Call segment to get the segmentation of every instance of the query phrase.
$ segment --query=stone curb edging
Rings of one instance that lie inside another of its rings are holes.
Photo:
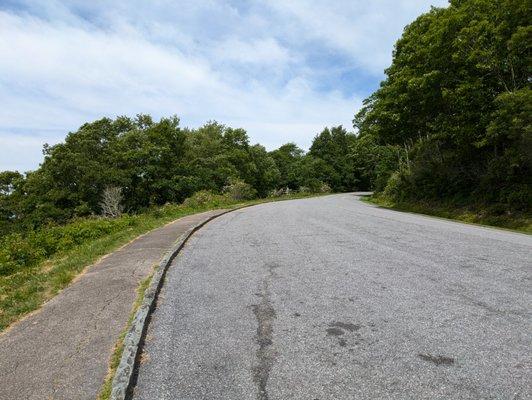
[[[145,291],[143,302],[135,314],[133,321],[124,339],[124,346],[121,359],[112,382],[110,400],[126,400],[130,390],[142,339],[146,333],[148,317],[153,310],[157,296],[162,286],[163,279],[169,266],[191,236],[198,230],[212,220],[228,213],[260,204],[248,204],[229,209],[218,214],[212,216],[190,228],[186,232],[181,235],[172,248],[168,251],[160,262],[153,276],[149,286]],[[292,199],[281,199],[284,200],[294,200]]]
[[[168,251],[160,262],[153,276],[149,285],[144,294],[143,302],[135,314],[133,321],[124,339],[124,346],[122,356],[113,379],[110,400],[125,400],[131,385],[141,341],[146,331],[148,318],[155,305],[156,298],[162,286],[163,280],[167,270],[173,260],[184,246],[188,239],[198,230],[212,220],[230,212],[243,208],[248,206],[244,206],[228,210],[212,216],[190,228],[186,232],[181,235],[172,248]]]

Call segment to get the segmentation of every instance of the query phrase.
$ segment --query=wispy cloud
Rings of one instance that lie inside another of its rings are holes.
[[[57,142],[84,122],[105,116],[130,115],[149,113],[157,117],[175,114],[181,117],[184,125],[195,126],[212,119],[247,129],[252,139],[273,148],[289,140],[307,148],[314,135],[326,125],[341,124],[348,126],[363,97],[376,87],[391,57],[392,46],[405,24],[430,7],[425,1],[407,0],[325,2],[281,1],[182,1],[178,4],[168,1],[147,2],[138,0],[110,3],[106,1],[35,1],[7,2],[0,9],[0,99],[0,169],[34,169],[42,159],[40,149],[44,142]],[[445,5],[445,0],[433,0],[435,5]]]

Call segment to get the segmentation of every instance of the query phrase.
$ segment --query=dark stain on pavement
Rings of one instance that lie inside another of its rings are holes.
[[[253,369],[253,380],[257,387],[258,392],[257,397],[258,400],[269,400],[267,385],[270,372],[276,357],[276,353],[273,347],[273,322],[276,317],[275,311],[271,302],[269,285],[271,280],[274,275],[274,269],[277,265],[268,265],[269,274],[262,280],[260,294],[261,301],[258,305],[253,305],[252,308],[258,323],[256,339],[259,347],[256,353],[258,363]]]
[[[329,326],[329,327],[334,328],[338,328],[346,331],[353,332],[358,330],[362,327],[359,325],[350,323],[338,322],[332,322]]]
[[[334,336],[338,337],[343,335],[347,333],[352,333],[358,331],[361,327],[361,325],[351,323],[335,321],[329,324],[329,328],[326,329],[327,336]],[[343,338],[339,338],[338,342],[339,346],[343,347],[347,347],[347,340]],[[356,335],[360,335],[357,332]]]
[[[332,327],[333,328],[328,328],[326,331],[328,336],[339,336],[344,334],[344,332],[343,330],[338,328]]]
[[[437,356],[426,354],[418,353],[418,357],[425,361],[434,363],[435,364],[439,366],[442,365],[453,365],[455,361],[454,358],[450,357],[441,356],[441,355]]]

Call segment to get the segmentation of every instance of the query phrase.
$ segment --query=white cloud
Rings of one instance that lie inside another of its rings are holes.
[[[342,68],[331,62],[330,69],[317,71],[307,63],[308,53],[317,44],[330,47],[330,53],[343,52],[357,61],[362,73],[371,74],[385,66],[391,52],[392,37],[379,37],[392,13],[383,9],[385,4],[396,4],[415,15],[427,6],[416,0],[414,6],[407,8],[408,1],[340,2],[327,7],[325,1],[313,3],[313,8],[301,1],[283,2],[248,2],[246,10],[217,0],[205,2],[182,1],[177,8],[173,2],[83,2],[28,2],[26,12],[0,10],[0,109],[0,169],[34,169],[42,159],[41,148],[44,142],[55,143],[69,131],[76,130],[81,124],[104,116],[131,115],[148,112],[156,117],[178,114],[184,125],[197,126],[213,118],[226,124],[247,129],[253,141],[262,143],[271,149],[291,140],[307,148],[313,137],[325,126],[341,124],[349,128],[355,110],[360,106],[362,95],[345,88],[345,82],[322,86],[322,76]],[[398,18],[393,24],[400,26],[409,21]]]
[[[283,65],[291,61],[291,56],[288,50],[280,45],[274,38],[268,38],[249,41],[245,41],[241,39],[233,37],[224,41],[216,46],[214,54],[219,58],[225,61],[235,61],[241,63],[245,63],[265,65]]]
[[[43,157],[42,148],[44,143],[54,144],[60,142],[64,137],[64,133],[49,131],[44,135],[29,135],[22,133],[13,134],[12,132],[4,132],[0,131],[0,171],[7,170],[17,170],[23,172],[30,170],[36,165],[34,160],[39,160]]]
[[[345,1],[316,0],[311,2],[304,0],[270,0],[270,4],[279,12],[289,19],[298,21],[293,24],[293,40],[303,37],[308,40],[312,39],[324,42],[336,49],[350,56],[356,64],[378,76],[391,63],[392,46],[400,36],[405,25],[415,19],[420,13],[429,11],[431,5],[442,7],[447,6],[448,0],[397,0]]]

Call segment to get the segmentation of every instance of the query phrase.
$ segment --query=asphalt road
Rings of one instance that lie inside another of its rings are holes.
[[[532,391],[532,284],[532,237],[519,234],[382,209],[362,203],[353,195],[348,194],[260,205],[224,215],[197,232],[171,266],[149,327],[134,395],[134,399],[236,399],[273,400],[292,399],[530,399]]]

